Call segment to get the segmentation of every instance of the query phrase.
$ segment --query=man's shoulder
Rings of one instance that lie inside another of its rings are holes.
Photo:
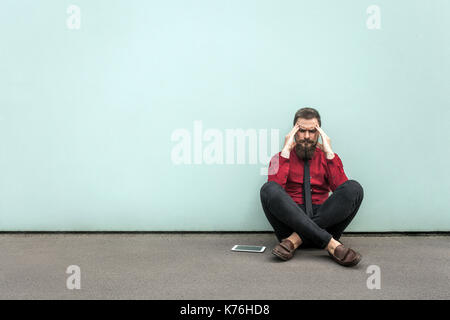
[[[324,151],[323,151],[318,147],[316,147],[316,152],[318,156],[318,157],[322,158],[326,160],[326,155]],[[334,154],[337,158],[338,157],[337,153],[334,152]]]
[[[316,154],[318,158],[323,159],[326,157],[324,152],[318,147],[317,146],[315,150],[315,154]]]

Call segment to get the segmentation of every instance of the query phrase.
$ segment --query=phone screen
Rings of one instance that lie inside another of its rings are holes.
[[[264,247],[260,246],[253,246],[243,245],[240,245],[236,246],[235,250],[244,250],[257,251],[259,252]]]

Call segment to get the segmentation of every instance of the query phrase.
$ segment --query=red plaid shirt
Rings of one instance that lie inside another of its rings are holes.
[[[310,161],[310,176],[312,200],[312,204],[322,204],[328,197],[330,191],[334,191],[339,185],[348,180],[343,168],[342,162],[336,153],[333,159],[327,159],[324,152],[320,149],[316,147],[313,157]],[[290,154],[289,158],[284,158],[280,152],[274,155],[270,161],[268,175],[268,181],[274,181],[280,184],[296,203],[303,204],[303,183],[304,161],[299,159],[293,148]]]

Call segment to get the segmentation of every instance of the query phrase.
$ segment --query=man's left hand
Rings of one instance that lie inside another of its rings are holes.
[[[334,152],[332,151],[331,144],[331,140],[326,134],[320,127],[318,124],[314,127],[319,131],[322,142],[322,144],[321,145],[318,141],[317,143],[318,147],[326,154],[327,159],[333,159],[334,157]]]

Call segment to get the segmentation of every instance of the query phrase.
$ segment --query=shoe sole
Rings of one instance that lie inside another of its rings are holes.
[[[279,253],[277,252],[279,251],[272,250],[272,254],[285,261],[289,260],[292,258],[288,258]]]

